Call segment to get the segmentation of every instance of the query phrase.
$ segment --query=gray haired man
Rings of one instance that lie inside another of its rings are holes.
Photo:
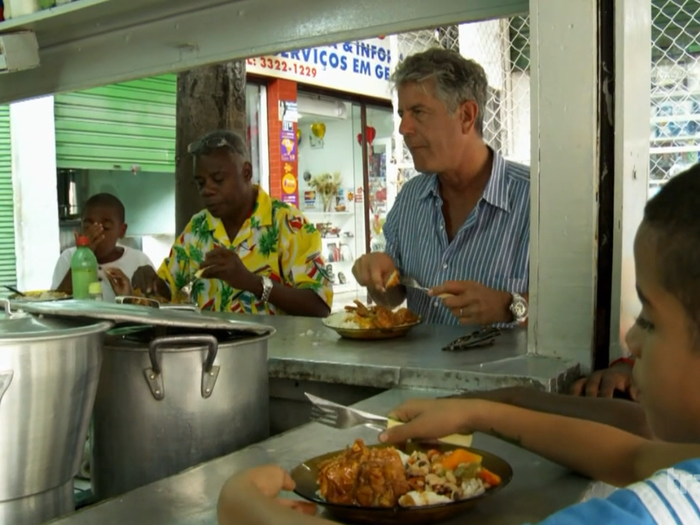
[[[392,77],[398,96],[398,113],[401,118],[400,131],[413,157],[415,168],[423,174],[405,183],[387,218],[383,231],[386,241],[386,252],[363,255],[354,265],[353,273],[360,284],[368,287],[371,296],[382,305],[397,306],[407,297],[409,306],[427,322],[446,324],[514,325],[526,323],[529,276],[529,245],[530,185],[528,168],[506,160],[485,142],[483,135],[488,89],[486,74],[481,66],[456,52],[443,49],[431,49],[408,57],[397,68]],[[431,293],[400,286],[386,289],[387,280],[395,270],[429,288]]]

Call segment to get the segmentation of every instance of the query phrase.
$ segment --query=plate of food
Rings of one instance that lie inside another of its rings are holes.
[[[388,445],[366,445],[359,439],[345,450],[333,452],[306,461],[292,470],[291,475],[296,484],[295,491],[298,495],[323,507],[331,517],[345,523],[420,525],[435,523],[449,519],[469,509],[485,498],[506,486],[512,479],[512,468],[504,459],[485,451],[441,443],[433,444],[412,442],[400,446]]]
[[[56,290],[36,290],[34,291],[27,291],[20,295],[16,293],[9,296],[10,300],[17,301],[26,301],[30,302],[62,300],[71,298],[71,294]]]
[[[381,306],[367,306],[355,299],[355,306],[345,306],[345,311],[332,314],[322,321],[325,326],[335,331],[342,337],[353,339],[388,339],[403,336],[412,328],[421,322],[418,316],[406,308],[401,308],[394,310]]]

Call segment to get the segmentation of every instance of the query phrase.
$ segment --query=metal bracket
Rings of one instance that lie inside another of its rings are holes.
[[[0,403],[3,397],[9,386],[13,378],[14,373],[12,370],[0,372]]]
[[[219,375],[220,366],[211,366],[210,370],[207,372],[205,368],[202,372],[201,394],[204,399],[208,398],[212,395],[214,387]]]
[[[164,399],[164,383],[162,374],[160,372],[156,372],[151,368],[145,368],[144,371],[144,375],[147,383],[151,391],[153,396],[156,400],[160,400]]]
[[[0,34],[0,73],[18,71],[35,68],[40,65],[39,52],[39,47],[35,33],[31,31],[17,31],[19,32]]]

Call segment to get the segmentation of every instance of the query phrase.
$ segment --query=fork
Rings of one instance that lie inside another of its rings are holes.
[[[305,393],[306,397],[312,402],[311,420],[329,427],[339,429],[347,429],[359,426],[364,426],[380,432],[402,423],[388,418],[348,407]],[[463,447],[471,447],[472,435],[453,434],[439,439],[440,442]]]
[[[400,284],[407,288],[411,288],[422,291],[427,294],[430,289],[419,284],[414,278],[402,276],[399,279]],[[442,299],[449,297],[452,297],[452,294],[440,294],[438,297]]]

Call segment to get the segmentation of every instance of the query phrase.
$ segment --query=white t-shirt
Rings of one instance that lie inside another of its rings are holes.
[[[144,266],[149,266],[154,267],[150,259],[142,252],[138,250],[123,246],[124,251],[121,257],[113,262],[98,266],[98,276],[102,282],[103,299],[106,301],[114,301],[116,296],[107,277],[104,272],[103,268],[120,268],[130,280],[138,268]],[[57,289],[69,271],[71,266],[71,259],[77,248],[73,247],[65,250],[60,256],[56,264],[53,276],[52,285],[52,289]]]

